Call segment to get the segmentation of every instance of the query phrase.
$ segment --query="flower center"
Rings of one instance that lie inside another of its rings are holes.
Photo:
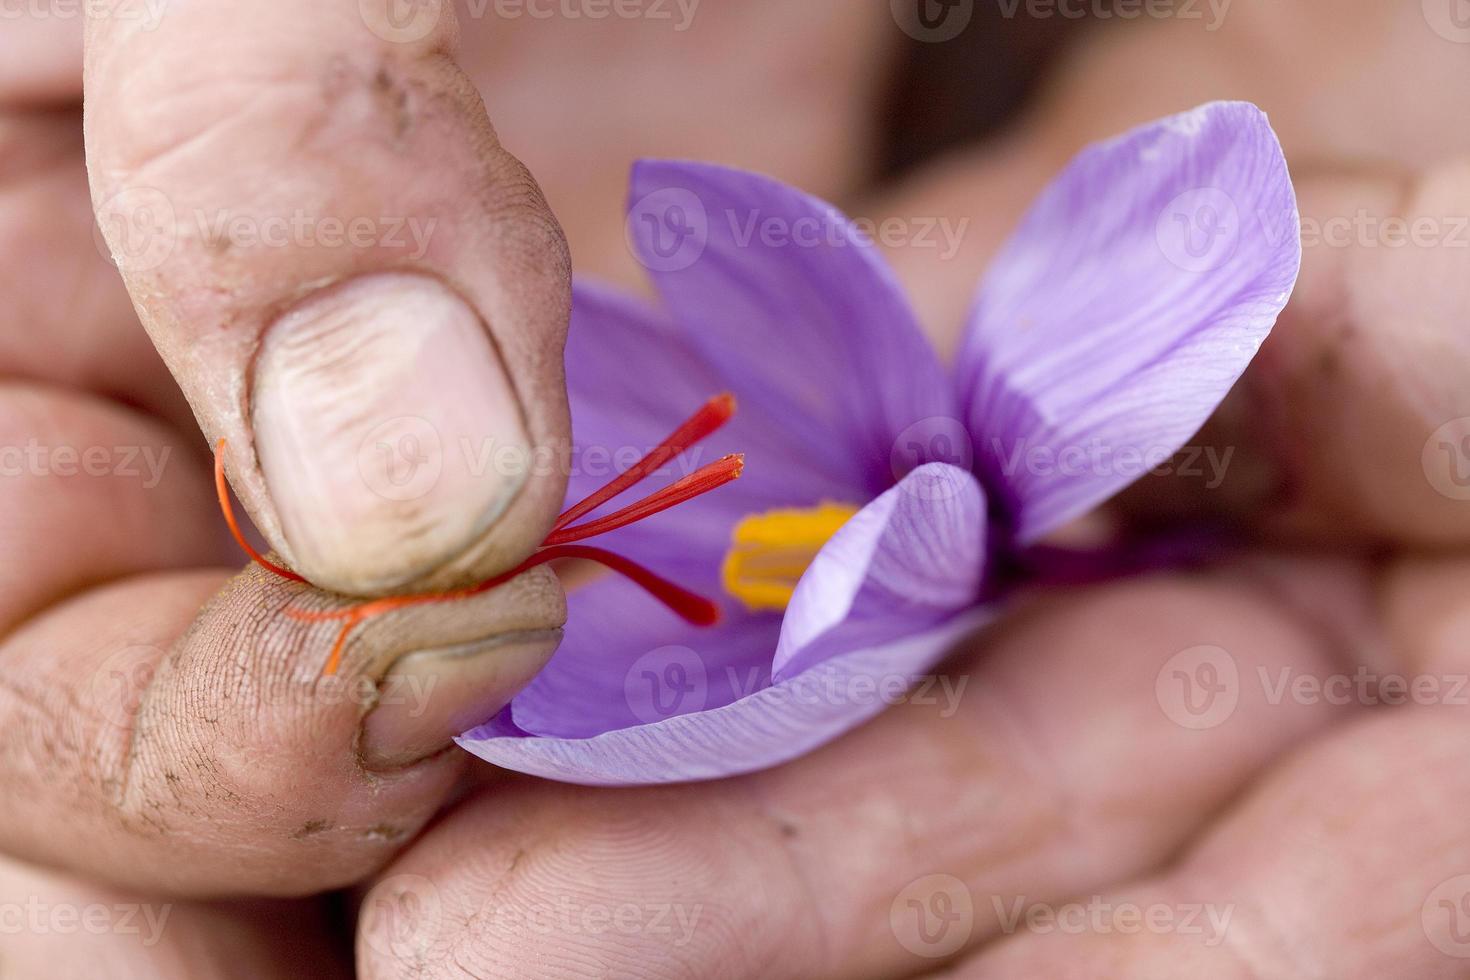
[[[731,546],[722,565],[722,583],[726,592],[752,610],[784,611],[793,596],[796,584],[822,547],[860,508],[849,504],[824,502],[814,507],[770,510],[745,517],[733,528]]]

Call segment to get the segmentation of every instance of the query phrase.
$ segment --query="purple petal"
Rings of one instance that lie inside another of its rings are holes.
[[[883,710],[944,657],[961,638],[985,623],[989,613],[980,609],[924,633],[832,657],[808,671],[723,707],[673,716],[657,722],[580,739],[536,737],[518,729],[506,713],[455,740],[462,747],[485,760],[505,768],[562,781],[592,785],[639,785],[719,778],[766,768],[791,760],[831,740]]]
[[[986,509],[983,492],[972,473],[946,464],[926,464],[861,510],[824,546],[801,579],[785,615],[773,669],[777,681],[789,678],[836,653],[884,642],[897,635],[932,626],[975,602],[980,592],[985,565]]]
[[[673,325],[661,311],[612,288],[580,280],[575,285],[566,363],[575,444],[567,502],[582,500],[642,456],[710,397],[731,389],[739,402],[735,418],[719,433],[682,455],[618,503],[626,503],[730,452],[747,454],[743,478],[706,496],[599,539],[599,544],[656,565],[661,555],[675,556],[695,550],[708,555],[714,582],[734,524],[747,514],[777,508],[866,498],[866,492],[813,464],[813,455],[793,439],[787,427],[739,384],[719,375],[691,343],[689,334]],[[685,586],[707,588],[708,575],[697,581],[680,578]]]
[[[923,460],[904,459],[905,431],[927,419],[956,417],[953,387],[919,328],[899,285],[873,245],[832,206],[763,176],[705,164],[645,161],[634,166],[628,229],[637,254],[650,272],[668,309],[730,381],[766,407],[826,471],[846,473],[844,480],[876,494]]]
[[[563,641],[554,657],[528,687],[513,699],[509,714],[518,728],[544,736],[584,739],[610,730],[639,726],[679,714],[727,704],[770,685],[771,657],[781,627],[779,614],[752,614],[728,602],[720,626],[705,629],[687,625],[626,580],[609,576],[568,595],[568,621]],[[683,583],[692,576],[660,567]],[[706,562],[718,572],[718,555]]]
[[[1301,259],[1296,202],[1280,146],[1264,115],[1251,104],[1219,102],[1147,126],[1083,151],[1039,199],[987,275],[976,302],[961,359],[962,389],[979,468],[1021,544],[1035,540],[1101,502],[1166,459],[1198,430],[1252,359],[1291,293]]]

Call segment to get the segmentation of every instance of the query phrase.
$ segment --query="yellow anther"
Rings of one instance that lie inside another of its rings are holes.
[[[825,502],[815,507],[771,510],[746,517],[733,529],[731,547],[722,565],[722,582],[726,592],[752,610],[784,610],[790,601],[798,581],[822,547],[860,509],[853,505]]]

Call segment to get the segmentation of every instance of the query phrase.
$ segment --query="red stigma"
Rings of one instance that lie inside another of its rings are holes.
[[[731,419],[735,410],[734,397],[727,393],[711,399],[650,452],[623,473],[561,514],[538,549],[516,567],[475,585],[461,589],[377,599],[329,612],[285,611],[289,617],[306,622],[338,621],[342,623],[322,674],[336,674],[350,633],[357,624],[378,615],[413,606],[463,599],[489,591],[535,567],[561,558],[593,561],[631,580],[690,624],[707,627],[719,621],[719,607],[710,600],[685,589],[625,557],[600,548],[573,544],[638,522],[723,486],[742,475],[744,456],[728,455],[609,515],[577,525],[573,523],[647,479],[674,457],[711,435]],[[236,543],[255,563],[284,579],[306,583],[304,577],[263,557],[243,536],[231,507],[224,471],[224,438],[216,446],[214,464],[216,492],[225,521]]]

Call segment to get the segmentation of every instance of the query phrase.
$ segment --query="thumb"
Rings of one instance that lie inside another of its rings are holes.
[[[96,17],[88,23],[85,63],[87,154],[98,223],[146,328],[189,399],[207,437],[228,439],[230,475],[253,519],[287,563],[319,586],[359,594],[459,583],[512,566],[541,540],[561,500],[566,476],[530,462],[567,438],[568,421],[560,356],[569,312],[569,261],[561,231],[525,168],[500,146],[475,89],[451,59],[457,32],[452,6],[437,0],[404,8],[390,0],[260,0],[251,4],[174,3],[152,19]]]

